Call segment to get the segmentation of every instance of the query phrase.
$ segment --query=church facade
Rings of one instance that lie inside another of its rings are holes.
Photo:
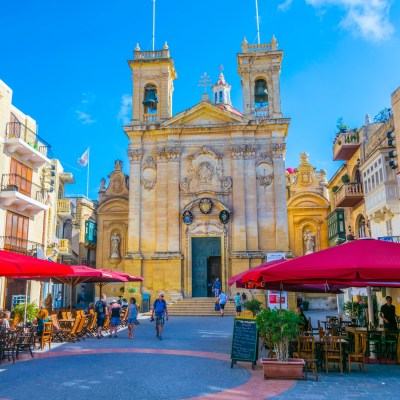
[[[283,54],[274,37],[269,44],[250,45],[244,39],[241,53],[237,54],[238,71],[241,78],[243,97],[243,113],[231,106],[230,85],[226,82],[222,70],[212,90],[211,99],[205,94],[199,103],[176,115],[172,114],[173,82],[178,77],[167,45],[160,51],[143,51],[137,46],[129,63],[132,73],[133,94],[131,123],[123,128],[129,139],[128,153],[130,164],[129,177],[122,172],[122,163],[117,161],[108,183],[102,179],[99,197],[97,263],[143,277],[145,282],[137,285],[140,293],[164,290],[168,298],[191,297],[205,297],[210,295],[210,282],[219,277],[224,289],[229,291],[228,280],[231,276],[262,263],[270,253],[288,253],[289,247],[285,161],[286,138],[290,120],[282,116],[280,94],[280,73]]]

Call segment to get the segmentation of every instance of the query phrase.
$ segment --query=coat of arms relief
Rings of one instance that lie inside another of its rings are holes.
[[[180,186],[181,191],[189,194],[204,191],[212,191],[222,193],[228,193],[232,186],[232,178],[223,175],[222,156],[218,155],[211,150],[204,146],[194,155],[188,157],[190,163],[188,176],[181,180]]]

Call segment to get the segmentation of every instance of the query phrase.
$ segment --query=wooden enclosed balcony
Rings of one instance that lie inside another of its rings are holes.
[[[64,219],[70,219],[74,218],[75,214],[75,206],[71,200],[69,199],[59,199],[57,203],[57,206],[58,210],[57,211],[59,216]]]
[[[64,255],[70,255],[72,254],[71,241],[70,243],[69,239],[60,239],[59,242],[58,250],[59,254]]]
[[[360,146],[360,138],[358,133],[353,130],[342,133],[337,137],[333,147],[333,161],[343,160],[348,161],[353,156]]]
[[[353,207],[359,203],[364,197],[363,188],[362,183],[344,183],[334,194],[334,196],[336,207]]]

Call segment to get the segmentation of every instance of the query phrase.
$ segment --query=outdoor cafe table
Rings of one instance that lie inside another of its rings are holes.
[[[355,353],[358,354],[359,354],[359,347],[360,339],[360,335],[365,334],[367,334],[368,330],[367,327],[356,327],[346,326],[345,330],[348,332],[353,334],[354,336],[354,345]]]
[[[64,327],[65,328],[73,327],[72,326],[75,321],[75,318],[71,318],[73,319],[59,319],[60,326]]]

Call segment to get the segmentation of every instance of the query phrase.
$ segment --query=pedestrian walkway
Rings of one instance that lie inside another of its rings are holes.
[[[248,363],[240,363],[230,369],[230,358],[233,318],[197,317],[173,317],[166,323],[162,342],[156,339],[154,322],[143,320],[135,329],[134,339],[130,340],[126,329],[119,332],[117,338],[89,339],[75,343],[62,343],[50,351],[36,353],[35,359],[26,356],[26,362],[6,363],[0,364],[0,400],[39,400],[53,398],[64,400],[90,397],[102,400],[110,398],[148,400],[175,400],[179,399],[206,400],[262,400],[271,398],[282,399],[323,399],[360,397],[364,399],[396,399],[400,390],[399,366],[367,366],[368,373],[362,374],[356,371],[350,375],[332,372],[328,375],[320,374],[320,382],[315,382],[312,377],[306,382],[276,381],[264,381],[260,367],[253,371]]]

